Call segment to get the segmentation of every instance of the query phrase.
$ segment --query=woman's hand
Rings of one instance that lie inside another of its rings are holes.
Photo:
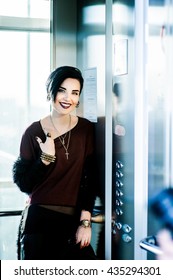
[[[82,225],[80,225],[77,230],[76,235],[76,243],[80,243],[80,248],[81,248],[85,247],[89,245],[91,241],[91,234],[92,234],[91,230],[91,226],[85,227]],[[91,219],[91,213],[89,211],[83,210],[81,212],[80,221],[85,220],[86,220],[90,221]]]
[[[46,141],[43,143],[41,139],[38,137],[36,137],[36,139],[40,147],[41,151],[49,155],[54,156],[55,154],[55,147],[54,140],[51,135],[51,132],[46,132]],[[45,160],[42,162],[48,165],[49,164],[51,163]]]
[[[82,248],[86,247],[90,244],[91,240],[91,227],[86,227],[86,228],[82,226],[79,226],[76,233],[76,243],[80,243],[80,248]]]

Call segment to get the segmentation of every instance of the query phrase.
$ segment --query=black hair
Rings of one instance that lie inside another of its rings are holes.
[[[51,98],[55,101],[56,96],[59,89],[59,88],[65,79],[69,78],[73,78],[78,80],[80,83],[80,93],[81,93],[83,86],[83,82],[84,82],[81,71],[78,68],[70,66],[62,66],[57,68],[56,68],[49,76],[46,83],[46,87],[47,93],[49,97],[48,96],[49,101]]]

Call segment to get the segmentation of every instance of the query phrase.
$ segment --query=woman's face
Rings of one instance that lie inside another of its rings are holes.
[[[77,104],[78,104],[80,93],[80,83],[77,79],[71,78],[66,78],[60,86],[55,99],[54,104],[55,109],[61,114],[66,114],[71,112],[75,109]]]

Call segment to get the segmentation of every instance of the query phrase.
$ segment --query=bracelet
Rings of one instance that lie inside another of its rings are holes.
[[[85,220],[81,220],[79,225],[85,228],[91,227],[91,221],[86,219]]]
[[[42,161],[43,160],[44,160],[51,163],[54,162],[55,162],[56,156],[54,155],[47,154],[43,152],[42,152],[40,157]]]

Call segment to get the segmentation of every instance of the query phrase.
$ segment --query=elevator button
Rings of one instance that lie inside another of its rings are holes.
[[[127,234],[123,234],[122,237],[123,241],[127,243],[131,242],[132,240],[132,238]]]
[[[116,199],[116,202],[115,202],[117,206],[122,206],[123,204],[123,203],[120,199]]]
[[[122,172],[118,170],[117,172],[116,170],[116,177],[118,178],[122,178],[123,177],[123,173]]]
[[[116,187],[118,187],[118,188],[123,186],[123,184],[120,180],[116,180],[115,185],[116,183]]]
[[[116,213],[118,216],[123,214],[123,211],[119,208],[118,208],[114,211],[116,211]]]
[[[123,167],[123,166],[122,162],[118,160],[117,162],[116,160],[116,168],[118,168],[118,169]]]
[[[132,229],[128,224],[124,224],[122,227],[123,231],[126,233],[132,232],[131,231]]]
[[[118,230],[120,230],[122,228],[122,224],[120,222],[115,224]]]
[[[116,190],[116,196],[119,197],[123,196],[123,192],[119,191],[121,190]]]

